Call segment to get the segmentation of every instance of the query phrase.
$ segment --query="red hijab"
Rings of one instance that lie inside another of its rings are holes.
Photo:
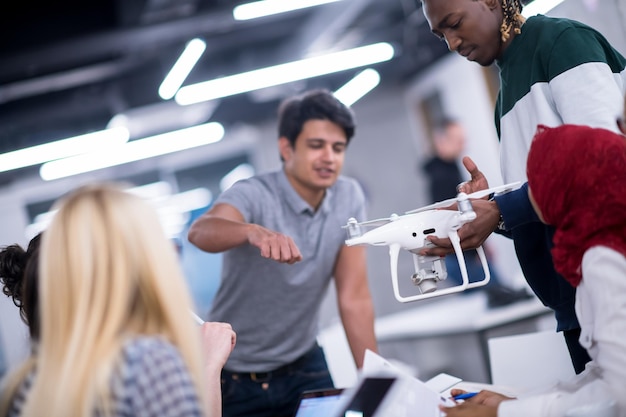
[[[575,125],[568,125],[552,128],[540,125],[536,133],[527,159],[527,174],[530,190],[546,222],[556,228],[553,240],[552,256],[556,270],[574,286],[580,284],[582,258],[587,249],[599,245],[608,247],[626,255],[626,137],[607,130]]]

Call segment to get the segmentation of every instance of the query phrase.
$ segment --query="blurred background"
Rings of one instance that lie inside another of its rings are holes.
[[[0,245],[24,244],[49,221],[51,204],[68,190],[94,180],[121,180],[156,204],[168,233],[177,248],[200,315],[205,316],[219,281],[220,256],[200,252],[186,241],[187,226],[209,207],[216,196],[236,180],[279,166],[275,111],[281,99],[308,89],[325,88],[335,92],[356,111],[357,133],[348,150],[344,173],[359,180],[368,196],[368,218],[385,217],[430,203],[422,162],[432,155],[432,127],[443,117],[453,117],[463,124],[467,133],[466,152],[481,166],[492,186],[501,184],[497,138],[493,124],[493,106],[498,86],[497,70],[471,63],[447,50],[446,44],[431,34],[418,0],[327,0],[313,6],[311,1],[288,1],[288,10],[266,10],[274,1],[246,2],[227,0],[61,0],[47,3],[39,0],[1,5],[0,23]],[[617,49],[626,54],[626,1],[622,0],[530,0],[525,10],[584,21],[602,32]],[[400,304],[392,297],[387,249],[368,248],[368,267],[377,316],[384,318],[431,306],[434,302]],[[0,374],[28,351],[27,332],[9,298],[0,296]],[[494,267],[512,287],[525,286],[509,241],[493,236]],[[424,370],[413,349],[404,349],[382,343],[381,350]],[[333,327],[337,321],[332,287],[323,310],[321,328]],[[452,366],[447,355],[422,375],[444,370],[463,374],[464,369]],[[402,291],[415,291],[409,282],[412,266],[408,254],[399,267],[399,274],[408,278]],[[309,7],[289,10],[300,3]],[[474,373],[470,378],[487,379]]]

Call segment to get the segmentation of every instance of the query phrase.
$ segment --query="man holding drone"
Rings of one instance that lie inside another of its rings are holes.
[[[622,98],[626,89],[626,59],[597,31],[576,21],[538,15],[525,19],[521,14],[523,6],[521,0],[447,0],[422,0],[424,14],[433,33],[445,41],[450,49],[483,66],[497,63],[501,80],[495,112],[497,129],[501,142],[501,167],[504,181],[525,181],[527,154],[537,125],[557,126],[568,123],[617,130],[615,119],[623,110]],[[477,201],[474,206],[478,219],[459,230],[463,249],[479,246],[493,231],[512,237],[520,265],[528,283],[543,303],[555,311],[557,330],[563,332],[575,371],[580,374],[590,358],[579,342],[580,328],[574,309],[575,289],[555,271],[551,255],[553,230],[540,222],[529,201],[526,184],[519,189],[488,201]],[[463,160],[473,179],[460,191],[470,192],[487,187],[487,180],[470,159]],[[431,242],[440,247],[424,251],[426,255],[443,255],[451,251],[449,240],[433,238]]]
[[[212,208],[191,226],[188,240],[201,249],[210,252],[224,252],[221,284],[210,312],[210,320],[229,322],[238,334],[237,344],[222,373],[223,416],[291,416],[302,391],[329,387],[333,385],[323,353],[316,341],[319,308],[332,277],[335,281],[339,311],[356,365],[361,368],[366,348],[377,352],[374,330],[374,311],[368,285],[364,246],[349,247],[344,244],[345,232],[341,227],[348,217],[364,218],[365,197],[355,180],[340,176],[347,146],[355,128],[352,112],[329,92],[316,90],[284,101],[279,110],[279,151],[283,164],[282,169],[240,181],[221,194]]]

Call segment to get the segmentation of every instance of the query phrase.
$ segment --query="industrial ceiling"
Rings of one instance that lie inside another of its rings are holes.
[[[385,83],[401,83],[414,76],[448,52],[445,44],[431,34],[423,16],[420,0],[347,0],[252,20],[238,21],[233,18],[233,7],[242,3],[224,0],[75,0],[41,1],[4,4],[0,19],[0,153],[104,129],[115,114],[124,113],[149,118],[153,133],[161,133],[185,118],[177,114],[184,110],[172,100],[162,100],[158,94],[158,87],[188,42],[195,37],[206,41],[206,50],[186,80],[188,84],[296,60],[321,52],[346,49],[382,41],[391,43],[397,52],[391,61],[374,65]],[[322,87],[335,90],[363,68],[358,68],[254,92],[241,94],[196,106],[196,120],[211,119],[228,126],[239,122],[254,123],[273,116],[279,101],[286,96],[307,88]],[[39,167],[31,167],[0,173],[0,186],[8,184]]]

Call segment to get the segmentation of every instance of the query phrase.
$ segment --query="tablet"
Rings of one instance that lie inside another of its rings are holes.
[[[332,416],[337,405],[344,389],[338,388],[329,388],[329,389],[306,391],[301,394],[299,402],[293,417],[311,417]]]

